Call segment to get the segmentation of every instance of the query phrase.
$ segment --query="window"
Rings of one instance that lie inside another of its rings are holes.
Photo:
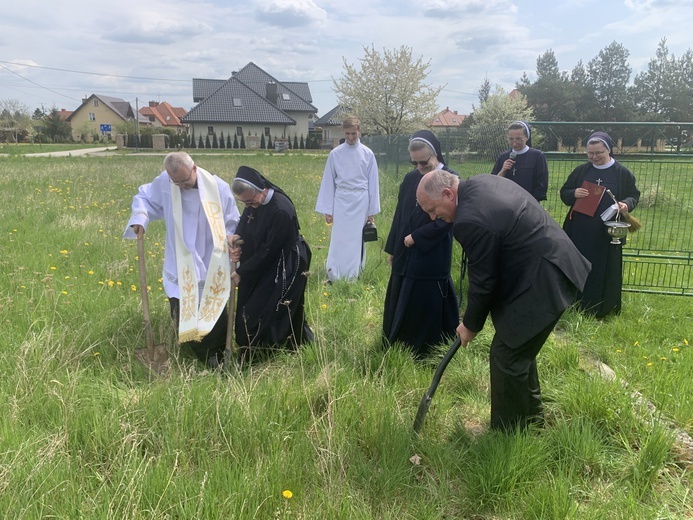
[[[149,120],[150,122],[154,122],[155,121],[155,117],[153,116],[149,116]]]
[[[90,121],[94,121],[96,120],[95,113],[89,113],[89,119]]]
[[[233,106],[236,107],[240,107],[242,106],[242,102],[240,98],[233,98]]]
[[[94,107],[98,107],[99,105],[99,101],[98,99],[94,99],[93,101],[93,105]]]
[[[264,130],[264,135],[266,136],[270,136],[270,127],[265,127]]]
[[[282,99],[285,100],[290,100],[290,95],[287,93],[283,93],[282,95]]]
[[[242,127],[238,126],[236,130],[236,135],[241,136],[243,135],[243,131]]]
[[[208,126],[208,135],[213,135],[214,133],[214,127],[212,126]]]

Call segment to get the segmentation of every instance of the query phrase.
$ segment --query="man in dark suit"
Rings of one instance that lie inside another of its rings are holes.
[[[469,284],[467,306],[457,331],[464,347],[475,338],[490,313],[496,331],[490,350],[491,404],[491,428],[504,430],[524,427],[529,423],[542,424],[542,403],[536,364],[536,356],[565,310],[583,288],[591,264],[582,256],[562,229],[533,197],[511,180],[491,175],[479,175],[464,181],[444,171],[435,171],[424,175],[417,190],[417,202],[432,217],[453,223],[453,234],[464,250],[468,259]]]

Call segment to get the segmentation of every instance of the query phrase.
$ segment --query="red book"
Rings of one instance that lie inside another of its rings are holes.
[[[573,210],[589,216],[594,216],[595,213],[605,192],[605,187],[588,181],[583,181],[581,188],[587,189],[589,193],[587,197],[577,198],[573,206]]]

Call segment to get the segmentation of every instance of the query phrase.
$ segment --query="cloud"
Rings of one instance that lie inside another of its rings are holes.
[[[311,25],[324,23],[327,18],[327,12],[323,9],[319,7],[311,0],[271,0],[257,9],[256,18],[266,23],[280,27],[301,27]]]
[[[104,33],[104,39],[119,43],[156,44],[166,45],[180,42],[182,37],[186,39],[208,33],[213,31],[212,27],[205,23],[194,20],[179,20],[158,18],[154,19],[138,20],[134,22],[125,20],[120,23],[112,24],[117,26],[112,30]]]
[[[507,0],[427,0],[422,5],[424,16],[441,19],[464,19],[482,15],[491,15],[498,14],[513,15],[517,13],[517,7],[511,2]]]

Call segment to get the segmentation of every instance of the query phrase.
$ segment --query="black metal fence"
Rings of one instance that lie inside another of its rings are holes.
[[[629,146],[622,137],[619,141],[625,154],[616,148],[615,158],[632,171],[636,178],[641,195],[640,202],[633,214],[643,225],[639,231],[629,234],[624,250],[623,290],[631,291],[693,296],[693,150],[688,151],[681,141],[662,143],[661,135],[671,134],[684,135],[680,127],[676,131],[665,128],[646,128],[647,134],[659,136],[656,140],[649,139],[646,147],[634,137],[638,132],[629,128]],[[448,164],[463,177],[490,172],[497,155],[507,148],[505,127],[493,127],[473,137],[469,131],[439,134]],[[556,139],[539,139],[531,144],[544,149],[549,165],[549,181],[548,200],[541,203],[558,222],[562,223],[568,209],[560,200],[559,190],[573,169],[587,160],[579,140],[585,139],[593,130],[600,129],[595,122],[590,128],[572,130],[576,135],[587,134],[575,141],[573,152],[548,149],[550,143],[557,143]],[[408,136],[374,136],[362,139],[376,153],[381,171],[401,179],[411,168],[407,150]],[[543,124],[533,124],[532,127],[541,128]]]

